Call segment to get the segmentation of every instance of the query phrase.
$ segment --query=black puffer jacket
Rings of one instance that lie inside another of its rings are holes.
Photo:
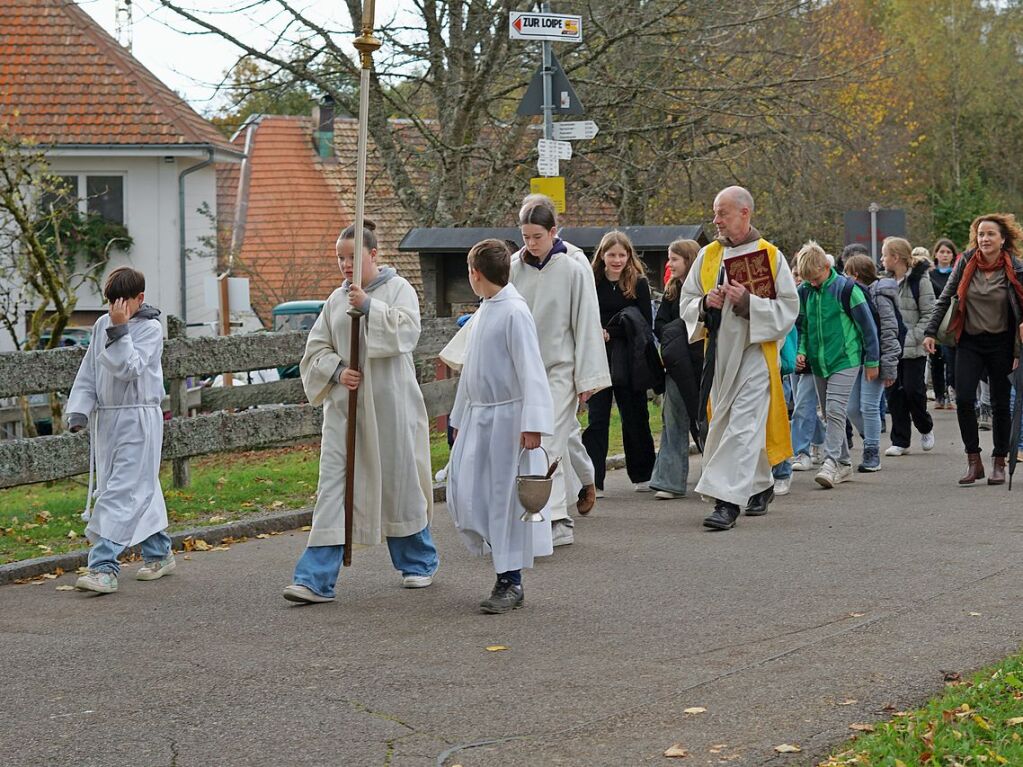
[[[665,372],[669,375],[680,391],[691,424],[696,424],[699,408],[700,388],[704,361],[703,354],[704,344],[702,340],[692,344],[688,343],[688,329],[679,316],[677,297],[674,301],[663,299],[655,319],[655,333],[661,345],[661,357],[664,363]]]
[[[658,393],[664,392],[664,372],[656,349],[648,320],[638,308],[629,306],[617,313],[606,325],[611,339],[608,344],[610,371],[613,386],[642,391],[652,389]]]

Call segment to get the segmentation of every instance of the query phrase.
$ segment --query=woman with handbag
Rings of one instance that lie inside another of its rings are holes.
[[[1018,329],[1023,315],[1023,264],[1019,257],[1019,248],[1023,240],[1023,231],[1012,214],[997,213],[979,216],[971,226],[970,246],[956,265],[937,303],[925,333],[924,348],[932,354],[939,344],[955,344],[957,348],[955,370],[957,418],[968,459],[968,471],[958,482],[963,485],[972,484],[985,476],[980,450],[975,398],[980,377],[986,372],[989,378],[993,413],[993,463],[988,485],[1000,485],[1006,481],[1005,468],[1010,438],[1010,373],[1018,364],[1020,342]]]

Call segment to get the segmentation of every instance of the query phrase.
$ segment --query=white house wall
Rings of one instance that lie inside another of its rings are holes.
[[[168,163],[161,157],[132,158],[124,157],[109,158],[53,157],[50,167],[55,174],[124,174],[125,224],[134,241],[130,254],[114,251],[107,271],[126,264],[145,272],[147,282],[147,301],[162,310],[165,326],[167,314],[181,315],[178,214],[178,173],[198,161],[176,158]],[[201,248],[200,238],[212,233],[211,223],[196,212],[204,201],[216,211],[215,173],[211,166],[186,177],[186,246],[192,250]],[[188,323],[215,322],[217,311],[206,308],[203,293],[203,278],[216,273],[216,259],[193,257],[187,261],[187,279]],[[78,310],[103,309],[102,297],[87,284],[79,292]],[[189,335],[209,334],[202,328],[189,328]]]

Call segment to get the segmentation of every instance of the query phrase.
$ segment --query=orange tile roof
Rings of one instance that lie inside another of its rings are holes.
[[[14,132],[45,144],[201,144],[231,150],[231,145],[217,130],[141,64],[71,0],[1,0],[0,5],[0,124],[8,123]]]
[[[357,131],[355,120],[338,119],[335,124],[335,159],[326,161],[317,156],[311,139],[313,126],[310,118],[289,116],[263,116],[252,123],[253,136],[249,155],[250,172],[243,222],[234,220],[240,172],[236,166],[218,166],[218,208],[220,221],[243,226],[242,243],[237,255],[236,273],[249,275],[253,305],[260,317],[267,321],[273,305],[288,300],[325,299],[342,281],[333,252],[338,232],[353,222]],[[422,281],[417,254],[398,253],[397,245],[413,225],[411,217],[401,206],[370,142],[366,216],[376,223],[382,262],[395,267],[422,295]],[[234,141],[236,150],[244,149],[245,133],[243,129]],[[229,245],[232,232],[221,227],[220,242]]]
[[[234,223],[243,226],[241,247],[235,255],[235,274],[249,276],[252,303],[260,317],[267,321],[273,305],[287,300],[324,299],[342,282],[333,248],[338,234],[349,219],[323,174],[320,161],[313,151],[309,123],[304,118],[284,117],[264,117],[252,123],[253,136],[250,150],[248,191],[244,208],[244,221]],[[218,208],[222,222],[234,213],[240,172],[228,166],[218,168]],[[244,149],[245,131],[236,136],[235,148]],[[225,232],[220,240],[230,242],[230,234]]]

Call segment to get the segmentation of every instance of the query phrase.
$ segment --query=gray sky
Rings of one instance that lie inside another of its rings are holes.
[[[161,8],[156,0],[133,0],[133,54],[167,85],[182,95],[200,112],[209,112],[218,105],[212,90],[223,74],[238,58],[240,51],[217,36],[190,36],[175,30],[188,29],[188,24]],[[242,39],[269,42],[277,28],[271,14],[235,13],[222,14],[215,20],[219,25]],[[343,0],[293,0],[295,6],[303,9],[309,18],[330,28],[351,30],[352,26]],[[80,6],[98,21],[111,35],[115,35],[115,0],[76,0]],[[185,7],[221,10],[252,4],[240,0],[180,0]],[[377,20],[385,20],[399,12],[402,0],[377,0]]]

